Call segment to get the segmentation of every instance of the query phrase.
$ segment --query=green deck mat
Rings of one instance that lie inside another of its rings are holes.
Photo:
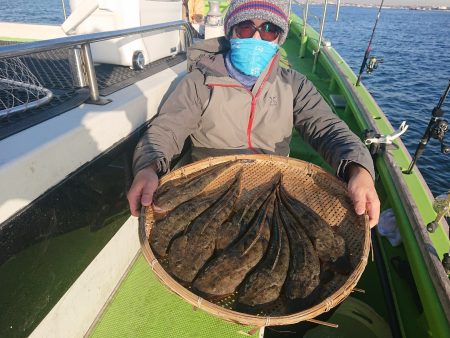
[[[137,337],[168,338],[174,337],[181,338],[217,338],[241,338],[246,336],[242,333],[247,333],[253,328],[226,322],[203,311],[199,310],[194,311],[193,307],[178,296],[168,291],[154,275],[144,257],[140,255],[129,272],[92,332],[91,337],[119,337],[123,338],[128,337],[139,338]],[[255,333],[252,337],[257,337],[259,333]]]

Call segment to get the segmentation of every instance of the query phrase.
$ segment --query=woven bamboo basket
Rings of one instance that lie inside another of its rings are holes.
[[[170,290],[194,306],[227,321],[258,327],[284,325],[307,321],[318,322],[313,319],[323,313],[328,311],[343,301],[354,289],[366,266],[370,247],[370,229],[367,216],[358,216],[354,211],[352,203],[347,194],[346,185],[338,179],[314,164],[290,158],[271,155],[235,155],[207,159],[180,168],[168,174],[162,178],[160,184],[171,180],[223,162],[239,160],[242,164],[241,190],[240,203],[246,203],[248,199],[247,192],[270,180],[277,172],[281,172],[283,176],[282,183],[287,191],[293,196],[308,206],[332,227],[339,234],[343,237],[346,243],[352,268],[350,275],[342,275],[336,274],[331,281],[327,282],[319,299],[308,308],[295,313],[284,314],[274,309],[273,313],[249,314],[233,310],[234,295],[216,302],[209,301],[197,295],[193,291],[177,282],[166,270],[167,262],[163,260],[158,260],[151,248],[148,241],[154,222],[152,207],[142,208],[139,225],[139,235],[143,253],[152,270],[163,284]],[[207,186],[204,191],[212,190],[228,180],[236,172],[232,170],[227,170]]]

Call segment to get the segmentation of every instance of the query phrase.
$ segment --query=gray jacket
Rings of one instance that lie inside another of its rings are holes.
[[[288,155],[292,131],[294,126],[306,141],[342,176],[344,164],[350,161],[358,163],[364,167],[374,176],[373,162],[366,147],[333,112],[309,80],[303,75],[292,69],[286,69],[279,66],[279,54],[275,57],[262,73],[251,91],[244,88],[240,83],[229,76],[224,63],[224,55],[229,49],[229,42],[224,38],[203,41],[191,47],[188,53],[188,74],[183,78],[164,104],[137,145],[134,156],[133,167],[135,173],[154,162],[160,173],[166,172],[173,157],[181,152],[186,139],[190,136],[192,143],[192,159],[196,160],[210,156],[249,153],[258,153]]]

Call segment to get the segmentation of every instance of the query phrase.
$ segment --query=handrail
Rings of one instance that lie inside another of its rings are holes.
[[[143,26],[118,30],[70,36],[46,40],[4,46],[0,47],[0,59],[11,57],[23,56],[34,53],[48,51],[56,49],[86,44],[135,34],[144,33],[150,33],[158,31],[172,31],[184,27],[188,32],[190,28],[187,21],[181,20],[170,22]]]
[[[317,46],[317,50],[313,51],[314,57],[312,72],[315,73],[319,54],[321,51],[321,47],[323,35],[324,28],[326,17],[328,2],[328,0],[324,0],[324,5],[323,14],[321,19],[319,36],[319,40]]]
[[[105,104],[111,101],[100,99],[93,60],[90,48],[91,43],[142,33],[149,35],[158,34],[162,32],[169,32],[175,30],[185,29],[184,49],[192,45],[193,39],[188,21],[182,20],[163,23],[143,26],[112,31],[70,36],[59,38],[5,46],[0,48],[0,59],[23,56],[30,54],[64,48],[75,47],[74,50],[81,46],[80,52],[81,62],[77,62],[78,73],[84,76],[82,83],[87,83],[90,93],[90,99],[89,103],[98,104]]]

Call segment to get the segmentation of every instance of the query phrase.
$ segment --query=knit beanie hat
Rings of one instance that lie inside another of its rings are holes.
[[[286,38],[288,31],[288,19],[289,1],[285,0],[267,0],[263,1],[247,0],[231,0],[229,7],[225,16],[224,23],[225,36],[229,39],[232,34],[232,27],[237,24],[246,20],[257,19],[265,20],[274,24],[281,28],[282,32],[279,37],[279,45],[282,45]]]

